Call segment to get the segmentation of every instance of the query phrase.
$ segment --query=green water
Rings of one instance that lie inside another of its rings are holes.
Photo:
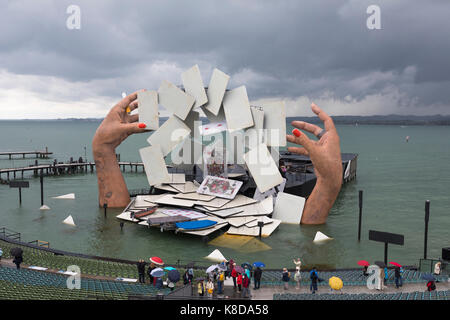
[[[382,260],[384,245],[368,240],[368,229],[405,234],[405,246],[389,246],[389,259],[405,264],[417,264],[423,253],[424,203],[428,198],[431,202],[431,215],[429,227],[428,257],[440,257],[442,247],[450,246],[450,173],[450,127],[432,126],[338,126],[341,142],[342,152],[359,153],[357,179],[345,185],[324,226],[304,226],[282,225],[269,237],[261,240],[272,250],[250,253],[228,248],[219,248],[226,257],[241,261],[264,261],[268,267],[293,267],[292,258],[301,256],[305,264],[325,265],[329,267],[354,267],[359,259]],[[217,247],[203,243],[199,237],[164,232],[126,223],[122,232],[115,216],[120,210],[110,210],[106,220],[97,205],[96,175],[88,173],[45,178],[45,203],[51,207],[51,211],[40,211],[40,194],[39,179],[28,176],[31,188],[23,191],[23,205],[18,207],[18,191],[10,189],[7,185],[0,185],[0,225],[21,232],[24,240],[30,241],[38,239],[48,241],[53,248],[98,255],[134,259],[156,255],[168,262],[200,260]],[[99,122],[52,122],[0,121],[0,151],[17,150],[43,149],[47,146],[54,154],[51,160],[66,161],[71,157],[85,157],[85,147],[88,161],[92,159],[90,142]],[[139,161],[138,149],[147,145],[145,135],[131,136],[116,151],[121,154],[121,160]],[[125,178],[129,189],[148,187],[144,173],[126,173]],[[361,242],[357,241],[358,196],[359,189],[364,190],[363,229]],[[12,160],[2,157],[0,167],[17,167],[32,163],[34,159],[18,159]],[[312,240],[318,229],[335,239],[321,245],[313,244]],[[55,200],[50,197],[74,192],[77,200]],[[61,223],[70,213],[78,226],[74,228]],[[404,142],[407,135],[411,137],[409,143]]]

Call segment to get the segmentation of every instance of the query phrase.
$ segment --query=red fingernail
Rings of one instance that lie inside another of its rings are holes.
[[[301,135],[301,134],[300,130],[296,129],[295,128],[292,132],[296,137],[300,137]]]
[[[142,129],[145,128],[146,128],[146,124],[145,123],[141,123],[137,126]]]

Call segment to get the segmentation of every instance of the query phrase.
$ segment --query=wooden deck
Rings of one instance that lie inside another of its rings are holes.
[[[47,158],[54,153],[47,150],[42,151],[36,150],[34,151],[12,151],[0,152],[0,156],[8,156],[10,160],[14,157],[12,156],[21,156],[22,158],[26,158],[26,155],[35,155],[35,158]]]

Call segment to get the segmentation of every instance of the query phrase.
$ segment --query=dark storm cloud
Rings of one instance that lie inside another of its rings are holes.
[[[411,99],[402,103],[423,106],[438,104],[450,105],[450,44],[449,1],[338,1],[150,1],[1,1],[0,68],[12,73],[56,76],[71,82],[114,79],[109,85],[91,89],[114,97],[121,88],[137,88],[159,82],[167,76],[148,66],[162,61],[184,69],[196,63],[200,65],[205,83],[209,81],[210,72],[215,66],[232,75],[232,86],[244,84],[248,86],[251,99],[273,96],[296,97],[304,95],[314,98],[325,94],[340,99],[349,98],[359,100],[368,96],[398,89]],[[66,9],[71,3],[81,7],[81,30],[66,29]],[[382,30],[368,30],[366,26],[367,7],[372,4],[380,5]]]

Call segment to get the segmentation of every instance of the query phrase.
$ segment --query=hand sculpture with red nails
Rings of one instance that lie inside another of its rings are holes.
[[[332,119],[323,111],[318,106],[313,103],[311,106],[312,111],[324,122],[324,131],[319,126],[301,121],[293,121],[292,124],[296,129],[292,130],[294,135],[287,135],[287,141],[303,146],[301,147],[289,147],[288,151],[299,154],[309,156],[314,166],[315,173],[317,177],[316,185],[306,202],[303,213],[301,223],[306,224],[321,224],[325,223],[329,213],[338,195],[341,188],[343,176],[343,172],[340,148],[340,140]],[[298,129],[302,129],[319,137],[319,140],[314,141],[310,139]]]
[[[92,142],[93,157],[95,162],[98,182],[99,198],[99,205],[102,206],[106,203],[108,207],[125,207],[130,201],[129,193],[116,158],[115,149],[129,136],[135,133],[144,133],[146,125],[141,123],[137,123],[139,117],[137,114],[129,115],[129,113],[138,107],[137,92],[136,92],[122,99],[118,104],[113,107],[97,129]]]

